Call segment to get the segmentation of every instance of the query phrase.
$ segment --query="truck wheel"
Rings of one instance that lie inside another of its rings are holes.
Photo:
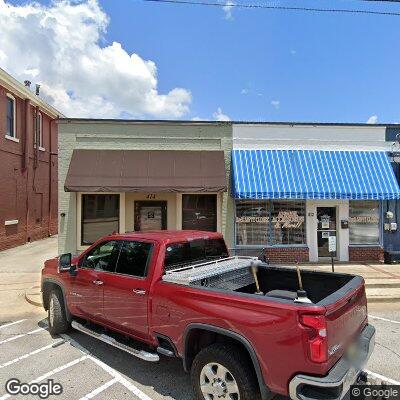
[[[249,363],[248,359],[241,349],[235,345],[219,343],[215,343],[201,350],[194,359],[191,370],[191,378],[192,384],[195,394],[197,400],[256,400],[260,399],[260,394],[253,366]]]
[[[69,323],[66,317],[64,302],[62,297],[59,291],[55,291],[53,290],[50,294],[49,300],[48,315],[49,330],[50,334],[58,334],[63,333],[67,331],[69,327]]]

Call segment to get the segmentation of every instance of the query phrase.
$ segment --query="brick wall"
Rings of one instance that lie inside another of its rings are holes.
[[[309,262],[309,247],[267,247],[264,252],[266,256],[269,260],[271,264],[294,264],[298,260],[301,262]],[[261,256],[262,250],[260,249],[236,249],[230,252],[235,255],[256,256]]]
[[[384,258],[384,250],[381,246],[373,247],[361,247],[349,246],[349,262],[364,262],[366,261],[371,262],[382,262]]]
[[[0,86],[0,188],[0,251],[23,244],[28,241],[34,241],[57,233],[58,226],[57,195],[57,127],[51,117],[47,115],[41,109],[43,121],[43,151],[34,149],[34,122],[35,108],[31,105],[27,105],[23,99],[12,93],[16,100],[16,142],[5,138],[6,128],[6,102],[8,90]],[[18,220],[17,224],[5,225],[5,221]]]

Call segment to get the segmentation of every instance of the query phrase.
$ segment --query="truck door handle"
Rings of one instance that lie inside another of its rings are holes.
[[[100,280],[96,280],[92,281],[93,284],[98,285],[98,286],[103,285],[104,282]]]
[[[134,289],[132,290],[134,294],[141,295],[145,295],[146,293],[146,291],[141,289]]]

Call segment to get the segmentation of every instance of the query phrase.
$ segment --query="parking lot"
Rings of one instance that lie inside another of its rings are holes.
[[[38,399],[38,396],[10,396],[6,393],[5,384],[10,378],[17,378],[22,382],[43,382],[52,379],[63,386],[63,393],[59,396],[50,396],[54,399],[109,399],[114,400],[127,399],[158,400],[162,399],[181,400],[193,399],[189,376],[183,372],[181,360],[162,357],[159,363],[147,363],[124,352],[77,331],[72,330],[61,337],[51,337],[47,329],[46,313],[42,309],[26,302],[23,295],[24,289],[38,284],[40,277],[39,272],[44,259],[49,258],[57,251],[54,246],[55,240],[51,238],[0,254],[0,400],[9,398]],[[373,304],[369,306],[370,321],[377,329],[376,346],[367,368],[372,383],[383,381],[400,384],[400,303],[387,303],[385,304]]]
[[[41,382],[51,379],[63,386],[63,393],[59,396],[51,396],[51,398],[66,399],[129,399],[154,400],[163,399],[186,400],[193,399],[188,375],[184,374],[180,360],[162,357],[159,363],[147,363],[84,334],[74,331],[60,337],[51,337],[47,329],[47,322],[43,313],[43,318],[21,319],[0,325],[0,400],[11,398],[39,398],[35,396],[11,396],[6,393],[5,384],[11,378],[17,378],[22,382]],[[384,379],[391,383],[399,383],[400,377],[399,367],[400,363],[399,345],[400,341],[400,322],[388,319],[393,312],[377,312],[382,319],[370,318],[378,328],[376,348],[368,367],[372,381]]]

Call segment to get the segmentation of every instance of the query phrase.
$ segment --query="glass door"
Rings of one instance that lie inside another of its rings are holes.
[[[167,201],[135,201],[134,209],[135,211],[135,218],[134,227],[135,231],[163,230],[167,229]]]
[[[317,207],[317,218],[318,222],[317,231],[318,253],[318,258],[331,257],[332,254],[329,251],[329,236],[336,236],[337,232],[336,213],[336,207]],[[337,249],[336,249],[333,254],[334,257],[336,257]]]

